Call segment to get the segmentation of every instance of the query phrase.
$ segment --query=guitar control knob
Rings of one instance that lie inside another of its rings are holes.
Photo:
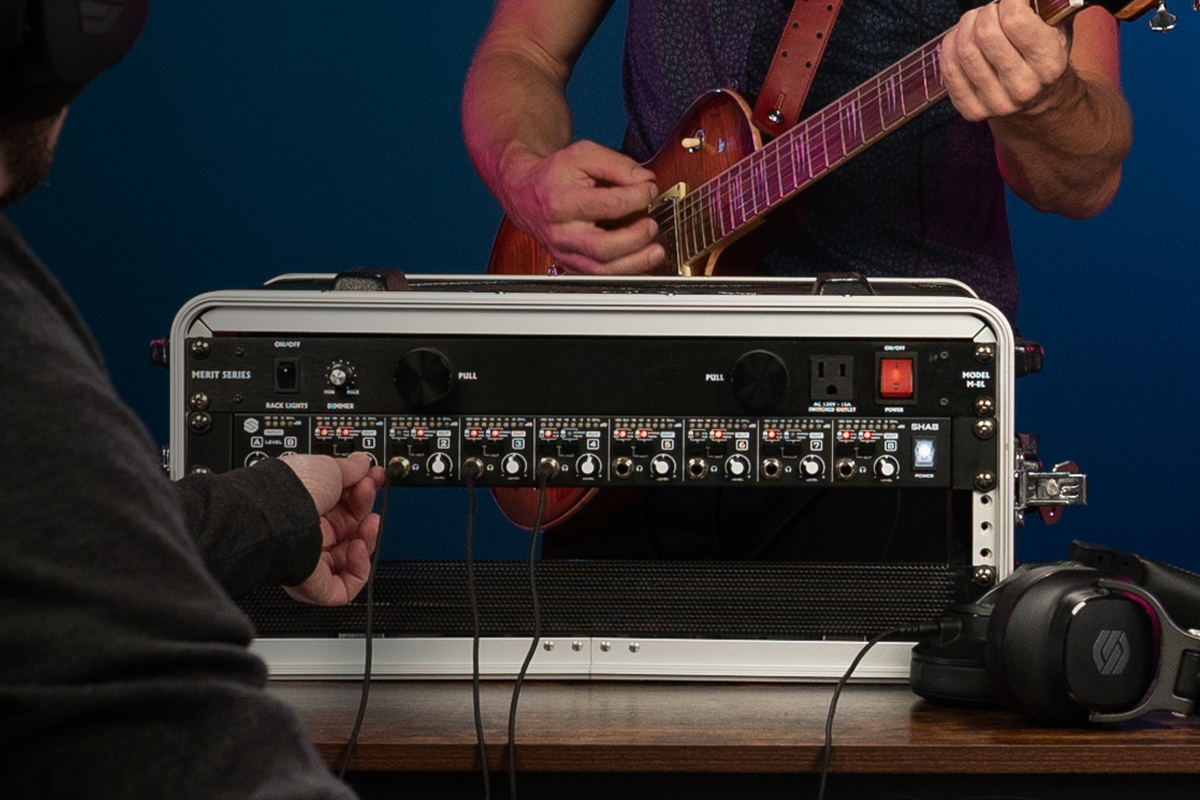
[[[449,478],[453,467],[453,461],[448,455],[442,452],[436,452],[427,460],[427,468],[430,475],[435,478]]]
[[[785,394],[788,381],[788,372],[786,366],[780,357],[766,350],[755,350],[746,353],[739,358],[734,367],[732,375],[732,386],[735,397],[742,403],[750,408],[758,409],[773,406],[780,402]]]
[[[594,454],[590,453],[586,453],[580,456],[576,463],[577,472],[580,478],[587,479],[593,479],[601,477],[602,463],[601,459]]]
[[[428,406],[441,400],[448,395],[453,387],[453,377],[449,360],[440,352],[431,348],[418,348],[404,354],[397,365],[394,375],[394,382],[397,393],[410,405],[420,407]]]
[[[873,471],[876,478],[885,481],[890,481],[896,479],[899,474],[899,465],[897,461],[893,456],[885,455],[876,459],[873,466]]]
[[[751,464],[748,458],[741,454],[735,454],[726,460],[724,468],[726,477],[732,480],[744,480],[751,477]]]
[[[336,361],[329,368],[326,375],[327,381],[330,385],[336,388],[351,388],[354,384],[355,373],[353,368],[349,363],[342,361]]]
[[[825,463],[821,457],[809,454],[803,457],[799,463],[799,472],[801,480],[817,480],[824,476],[825,468]]]
[[[659,453],[652,458],[649,465],[651,475],[656,479],[664,480],[673,476],[676,468],[676,462],[670,455],[663,453]]]
[[[505,477],[512,478],[520,477],[525,474],[528,461],[518,453],[509,453],[502,458],[500,464],[500,470]]]

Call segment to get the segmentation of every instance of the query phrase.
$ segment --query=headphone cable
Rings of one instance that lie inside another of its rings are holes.
[[[902,626],[885,631],[877,635],[864,644],[837,683],[831,698],[825,726],[824,755],[817,796],[817,800],[823,800],[832,757],[832,743],[833,723],[837,705],[842,690],[867,653],[877,644],[886,638],[897,635],[910,635],[918,637],[934,635],[941,630],[938,622],[925,622],[917,624]]]
[[[541,613],[536,571],[538,544],[545,511],[548,478],[554,473],[544,461],[537,470],[539,500],[535,521],[531,534],[529,557],[529,576],[533,622],[533,633],[529,648],[515,680],[509,710],[507,752],[508,750],[510,800],[517,800],[515,752],[515,722],[520,693],[525,678],[541,637]]]
[[[490,800],[491,792],[489,768],[481,712],[480,661],[481,626],[474,563],[474,531],[477,508],[477,500],[475,486],[475,479],[478,475],[477,470],[467,468],[472,462],[464,463],[462,474],[469,495],[469,508],[466,535],[466,564],[468,599],[472,621],[472,689],[474,721],[479,759],[485,800]]]
[[[365,610],[365,639],[363,677],[360,699],[355,721],[344,752],[338,775],[339,779],[343,781],[362,726],[368,701],[373,659],[373,628],[374,584],[379,562],[390,493],[394,476],[390,463],[382,490],[383,494],[381,505],[375,546],[371,554],[371,561],[366,585]]]

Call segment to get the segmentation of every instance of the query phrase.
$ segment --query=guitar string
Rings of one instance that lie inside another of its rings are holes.
[[[748,196],[742,179],[749,173],[765,168],[774,156],[775,168],[773,172],[780,180],[780,196],[784,195],[782,183],[785,174],[794,181],[796,177],[796,141],[808,133],[808,156],[803,162],[810,167],[807,178],[811,178],[811,166],[820,154],[827,162],[835,141],[829,134],[830,116],[835,118],[839,142],[845,150],[841,127],[844,111],[858,109],[869,103],[876,102],[882,95],[882,87],[892,72],[898,73],[900,83],[904,84],[913,76],[905,71],[912,66],[918,67],[922,76],[931,59],[925,51],[917,51],[875,77],[873,82],[859,87],[823,109],[770,145],[759,150],[717,177],[697,188],[696,192],[686,196],[681,202],[692,210],[681,213],[681,220],[688,224],[697,217],[712,218],[705,207],[712,208],[711,195],[718,194],[741,203],[730,207],[730,215],[742,210],[742,225],[750,218],[745,216],[745,207],[757,208],[756,191],[761,185],[769,206],[772,202],[770,188],[761,180],[751,180]],[[736,192],[717,193],[716,189],[727,188],[730,183],[738,183]],[[815,128],[821,127],[821,135],[815,139],[817,147],[813,147]],[[787,172],[779,167],[786,162],[791,169]]]
[[[681,201],[685,206],[680,215],[682,224],[693,224],[697,217],[711,219],[710,209],[716,206],[729,206],[728,215],[736,227],[744,224],[759,214],[758,188],[766,195],[767,207],[782,200],[784,193],[772,201],[769,186],[763,181],[755,181],[752,173],[748,193],[745,176],[769,164],[772,157],[779,177],[795,181],[798,190],[868,144],[862,140],[847,151],[843,126],[846,109],[855,109],[861,119],[863,106],[876,103],[887,93],[897,91],[903,101],[909,99],[913,87],[921,97],[914,109],[903,111],[890,127],[894,127],[907,117],[914,116],[938,99],[943,89],[940,80],[930,83],[928,70],[932,66],[938,79],[936,57],[941,36],[828,106],[716,178],[703,184]],[[796,149],[805,134],[808,141],[807,158],[797,166]],[[725,230],[725,213],[717,215],[722,229],[721,235],[705,248],[734,230]],[[884,122],[885,111],[880,107],[880,133],[886,133],[889,127]],[[796,166],[808,168],[802,180],[797,181]],[[827,166],[814,177],[812,164],[823,163]],[[727,188],[732,183],[738,183],[737,190],[732,193],[716,191]],[[923,79],[919,86],[911,86],[910,82],[915,76]],[[861,136],[863,131],[860,123],[855,133]],[[719,204],[723,196],[731,202]],[[716,234],[716,229],[711,223],[708,227]],[[843,155],[835,154],[840,145]],[[896,89],[884,88],[897,83]],[[712,203],[714,193],[718,203]],[[746,207],[752,210],[747,217]]]
[[[919,89],[926,96],[918,102],[918,107],[932,101],[942,91],[938,86],[931,97],[928,91],[929,85],[927,78],[928,69],[932,65],[936,73],[936,52],[940,37],[877,75],[871,80],[848,93],[816,113],[799,126],[787,132],[772,144],[757,151],[740,164],[736,165],[730,171],[748,172],[747,162],[764,161],[773,155],[777,165],[787,161],[791,165],[795,158],[783,158],[788,145],[805,133],[809,133],[810,153],[818,153],[827,157],[835,143],[843,143],[841,129],[846,109],[861,112],[863,106],[877,102],[885,94],[888,84],[899,83],[904,98],[908,99],[911,79],[918,76],[924,79]],[[814,129],[820,125],[821,135],[815,142],[822,150],[812,147]],[[916,113],[915,109],[901,114],[898,123],[903,117]],[[831,123],[835,123],[833,132],[838,134],[836,139],[830,135]],[[836,158],[834,163],[852,152]],[[881,132],[886,131],[886,126],[881,125]],[[880,110],[881,117],[887,112]],[[698,191],[709,185],[705,183]],[[894,75],[899,81],[892,81]],[[809,163],[816,160],[810,157]]]
[[[941,80],[937,57],[942,37],[939,36],[796,126],[768,145],[760,149],[682,198],[677,216],[668,205],[660,206],[651,216],[662,230],[664,217],[669,228],[672,217],[685,232],[680,238],[690,238],[691,254],[677,254],[681,262],[694,257],[785,198],[788,194],[797,192],[864,148],[876,138],[926,110],[940,99],[945,90]],[[906,108],[888,126],[881,103],[879,133],[870,139],[863,139],[863,106],[880,103],[886,93],[895,94],[902,108],[913,95],[920,98],[911,110]],[[781,187],[785,177],[794,183],[795,188],[773,199],[766,179],[756,182],[752,174],[747,195],[746,174],[758,171],[766,172],[773,156],[774,168],[770,177],[777,177]],[[856,119],[854,134],[860,142],[847,150],[844,123],[847,109]],[[807,134],[806,159],[798,160],[796,148]],[[760,211],[756,200],[760,187],[767,205]],[[813,176],[812,165],[823,162],[826,166]],[[802,180],[797,178],[796,167],[808,169]],[[909,85],[913,78],[921,78],[920,85]],[[728,192],[729,184],[737,183],[736,191]],[[697,232],[704,242],[696,241]]]
[[[938,60],[943,33],[793,128],[769,145],[753,153],[681,200],[680,224],[690,230],[695,257],[790,195],[798,192],[889,131],[881,108],[879,133],[869,139],[863,137],[862,112],[865,105],[878,102],[895,72],[901,101],[908,100],[908,82],[915,74],[905,72],[910,67],[916,68],[922,81],[919,88],[924,96],[912,111],[904,110],[893,124],[892,128],[920,114],[944,97],[945,89]],[[778,179],[780,194],[773,200],[765,172],[773,156],[775,167],[772,176]],[[794,140],[807,133],[809,146],[803,164],[798,158]],[[843,126],[847,121],[845,111],[850,111],[851,136],[858,138],[858,143],[847,150]],[[737,180],[739,190],[734,194],[720,192],[722,181],[727,185]],[[732,221],[741,211],[741,219],[727,227],[723,218],[726,205]],[[825,167],[815,175],[812,166],[818,162],[813,154],[821,155]],[[767,203],[759,210],[756,191],[760,186]],[[817,143],[820,149],[814,148],[812,135],[819,121],[821,130]],[[751,178],[750,193],[747,199],[742,179],[746,174]],[[1070,3],[1063,3],[1052,9],[1057,13],[1070,10]],[[842,155],[829,160],[835,144],[840,146]],[[800,180],[796,169],[807,166],[807,175]],[[764,173],[763,180],[754,181],[754,172]],[[830,136],[827,123],[832,123],[836,139]],[[787,190],[784,185],[785,174],[793,189]],[[751,210],[750,217],[745,214],[748,199]],[[706,221],[712,237],[704,231]],[[719,203],[725,197],[730,203]],[[716,232],[719,221],[721,233]]]
[[[792,195],[796,194],[899,126],[921,114],[943,98],[946,91],[939,64],[943,33],[812,115],[774,140],[683,196],[675,205],[662,203],[648,215],[660,229],[654,240],[675,240],[676,261],[681,264],[699,256],[726,237]],[[871,138],[865,138],[864,107],[879,108],[879,128]],[[894,95],[893,108],[898,104],[902,109],[889,126],[881,101],[886,93]],[[757,183],[751,179],[748,198],[743,177],[758,170],[765,178]],[[922,95],[911,111],[906,107],[913,87]],[[779,193],[773,200],[767,177],[777,178]],[[755,190],[760,185],[767,203],[759,210]],[[850,140],[845,136],[846,112],[850,112]],[[1069,9],[1069,3],[1055,4],[1055,14]],[[920,77],[920,86],[910,86],[910,79]],[[737,192],[726,191],[731,183],[737,183]],[[843,152],[830,161],[836,146]],[[814,175],[813,164],[825,164]],[[772,157],[775,167],[766,175]],[[858,140],[847,150],[847,141]],[[818,124],[821,132],[814,140]],[[691,252],[678,252],[682,246]],[[796,141],[807,136],[806,143]]]

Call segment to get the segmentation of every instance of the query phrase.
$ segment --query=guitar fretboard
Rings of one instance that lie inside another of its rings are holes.
[[[789,130],[681,199],[676,215],[680,263],[689,263],[721,241],[762,216],[895,129],[941,100],[946,94],[939,66],[941,35]]]
[[[679,266],[690,263],[874,143],[947,96],[939,63],[944,33],[805,120],[712,179],[683,196],[674,210],[675,229],[671,219],[656,219],[667,240],[674,243]],[[1045,22],[1055,26],[1082,8],[1081,0],[1034,0],[1033,6]]]

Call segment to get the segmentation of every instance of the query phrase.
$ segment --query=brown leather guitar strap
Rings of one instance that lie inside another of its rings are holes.
[[[777,136],[796,123],[841,4],[842,0],[795,0],[794,4],[754,109],[753,120],[760,129],[771,136]]]

